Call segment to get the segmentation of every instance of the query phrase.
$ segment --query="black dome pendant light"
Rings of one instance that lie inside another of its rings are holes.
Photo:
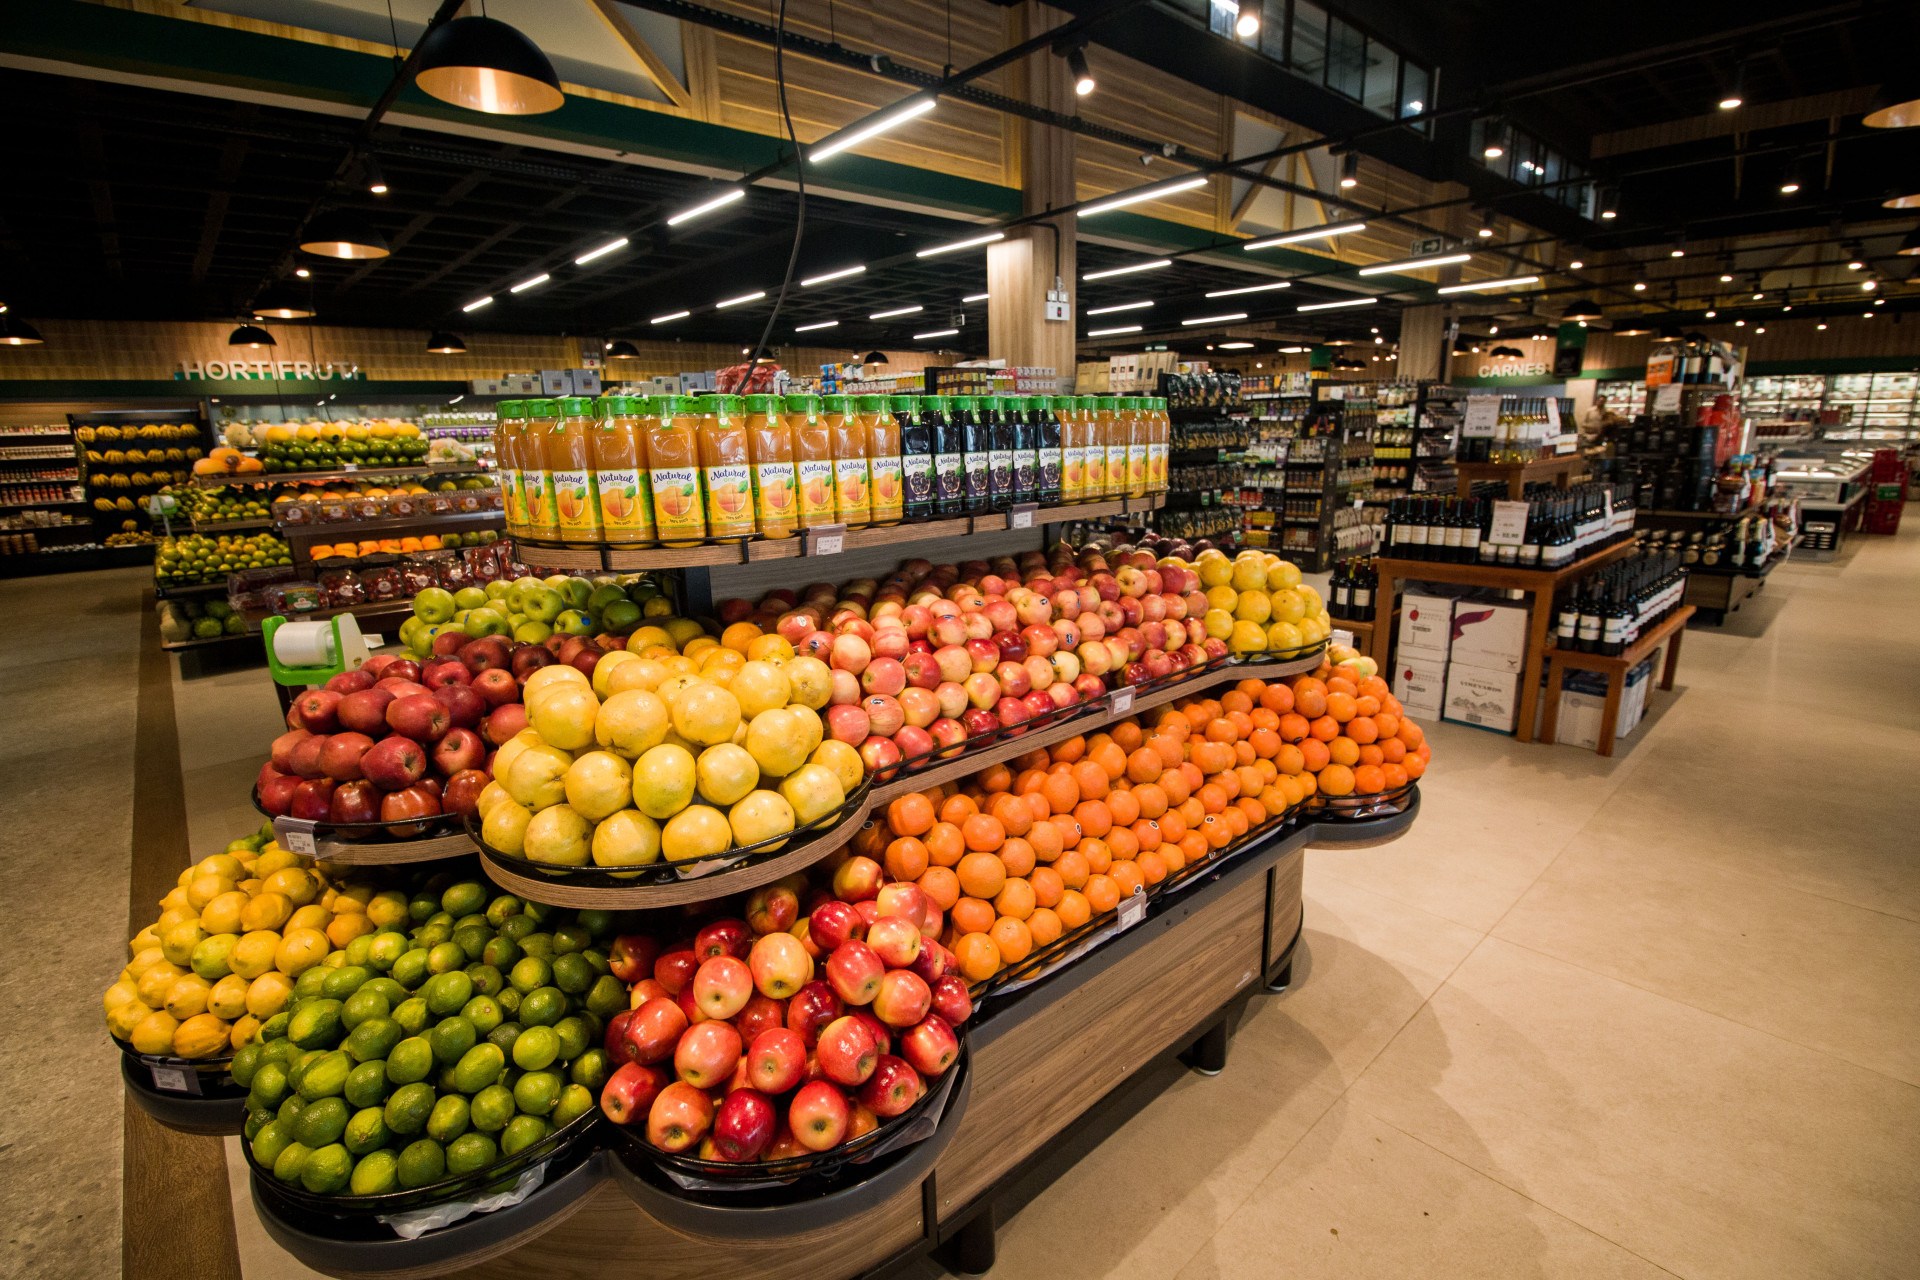
[[[554,111],[565,103],[559,80],[549,60],[532,41],[514,27],[486,17],[457,18],[430,31],[419,45],[415,81],[425,93],[454,105],[490,114],[529,115]]]
[[[391,255],[391,246],[383,234],[360,218],[344,210],[330,210],[319,213],[311,219],[300,236],[300,249],[310,254],[346,260],[382,258]]]
[[[465,354],[467,349],[462,339],[450,332],[436,331],[430,335],[427,348],[430,353],[439,354]]]

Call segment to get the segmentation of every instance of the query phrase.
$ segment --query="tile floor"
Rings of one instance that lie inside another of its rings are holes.
[[[1920,745],[1920,528],[1863,543],[1834,565],[1787,565],[1726,627],[1689,632],[1677,687],[1612,759],[1439,725],[1420,824],[1386,848],[1308,855],[1305,946],[1289,994],[1256,999],[1218,1078],[1176,1074],[1161,1095],[1000,1227],[997,1277],[1528,1277],[1897,1277],[1920,1267],[1920,869],[1910,820]],[[10,856],[0,860],[0,901],[53,895],[113,907],[123,898],[139,574],[6,584],[7,614],[42,624],[0,681],[11,721],[60,725],[53,741],[16,735],[0,745],[17,784],[0,796]],[[107,1275],[117,1251],[119,1115],[100,1056],[94,1000],[119,941],[15,909],[4,943],[6,997],[52,1033],[4,1041],[9,1076],[60,1077],[57,1090],[0,1102],[0,1191],[15,1208],[0,1276]],[[258,671],[175,680],[194,852],[215,850],[255,821],[245,791],[277,715]],[[242,1266],[249,1280],[308,1275],[260,1234],[235,1178]],[[78,625],[92,637],[84,648],[53,641]],[[60,1126],[22,1123],[53,1108]],[[71,803],[77,772],[91,803]],[[32,964],[57,945],[62,965]]]

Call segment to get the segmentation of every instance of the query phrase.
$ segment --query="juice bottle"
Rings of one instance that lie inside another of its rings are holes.
[[[868,454],[868,435],[856,410],[851,396],[832,395],[822,397],[822,408],[831,444],[834,471],[835,511],[836,520],[850,528],[863,526],[871,522],[871,484]]]
[[[1131,497],[1143,497],[1147,493],[1148,477],[1149,423],[1142,406],[1147,402],[1140,398],[1125,398],[1121,402],[1127,439],[1127,474],[1126,494]]]
[[[524,494],[520,489],[521,471],[517,451],[526,426],[521,401],[503,400],[496,405],[496,426],[494,434],[496,471],[501,489],[505,530],[508,536],[518,536],[523,531],[526,521]]]
[[[965,432],[953,410],[954,397],[928,396],[921,400],[922,418],[929,423],[934,444],[936,480],[936,513],[940,515],[956,515],[965,511]]]
[[[603,538],[607,543],[629,544],[653,541],[655,534],[653,504],[643,442],[650,419],[657,420],[656,397],[607,396],[600,400],[597,428],[590,433],[590,457],[598,499]]]
[[[991,504],[995,510],[1009,508],[1014,500],[1013,463],[1015,436],[1007,397],[991,395],[979,399],[981,417],[990,441],[989,460],[989,483]]]
[[[855,410],[868,435],[868,452],[871,488],[871,518],[877,524],[898,524],[904,512],[902,444],[900,429],[890,410],[888,396],[857,396]]]
[[[1092,396],[1076,397],[1076,413],[1080,436],[1085,454],[1085,477],[1083,491],[1084,501],[1100,501],[1106,494],[1106,461],[1105,442],[1097,416],[1097,398]]]
[[[537,539],[554,540],[559,536],[550,465],[546,445],[548,435],[558,426],[560,411],[558,400],[540,399],[523,402],[527,418],[527,427],[522,446],[522,482],[527,512],[524,536]]]
[[[1005,413],[1012,427],[1013,460],[1012,467],[1013,479],[1012,500],[1016,503],[1031,503],[1037,501],[1038,481],[1037,467],[1036,426],[1030,416],[1031,401],[1024,397],[1012,397],[1005,400]]]
[[[558,401],[560,417],[543,437],[543,450],[548,471],[547,489],[551,506],[552,521],[561,542],[571,545],[600,542],[602,535],[599,501],[595,490],[590,438],[596,427],[593,399],[585,397],[565,397]]]
[[[752,474],[742,398],[734,395],[707,395],[699,400],[698,454],[706,496],[706,519],[709,538],[750,536],[755,530]]]
[[[1077,397],[1057,396],[1049,400],[1050,410],[1060,429],[1062,446],[1061,497],[1064,503],[1078,503],[1085,500],[1086,471],[1085,449],[1080,437]]]
[[[1170,418],[1167,399],[1156,397],[1151,400],[1152,412],[1149,461],[1150,465],[1149,493],[1160,494],[1167,492],[1170,431]]]
[[[1029,401],[1029,422],[1034,435],[1036,455],[1036,499],[1043,507],[1061,503],[1064,472],[1062,429],[1060,420],[1054,410],[1055,398],[1035,397]]]
[[[692,546],[706,539],[707,529],[700,479],[696,423],[691,398],[678,396],[660,397],[658,418],[653,421],[644,441],[658,536],[666,546]]]
[[[784,399],[785,417],[792,435],[798,490],[798,513],[800,526],[807,529],[835,523],[835,487],[831,436],[826,421],[821,415],[821,397],[809,394],[793,394]]]
[[[921,398],[909,395],[891,396],[890,405],[900,437],[902,455],[903,515],[910,520],[923,519],[933,515],[937,493],[932,423],[921,412]]]
[[[780,397],[770,395],[745,396],[746,431],[753,475],[753,487],[757,525],[762,536],[771,539],[790,537],[798,524],[798,502],[793,433],[781,414]]]
[[[1119,420],[1117,411],[1118,399],[1112,396],[1096,397],[1095,416],[1098,442],[1105,447],[1105,469],[1102,485],[1102,496],[1110,500],[1124,495],[1126,484],[1126,458],[1127,446],[1124,427]]]
[[[976,397],[956,396],[949,398],[952,421],[959,430],[963,453],[964,499],[962,509],[968,513],[988,511],[992,506],[991,471],[991,427],[982,421]]]

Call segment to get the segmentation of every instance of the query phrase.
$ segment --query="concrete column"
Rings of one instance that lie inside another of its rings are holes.
[[[1448,356],[1445,350],[1449,308],[1444,303],[1402,309],[1397,375],[1402,380],[1442,380],[1447,378]]]
[[[1071,378],[1075,368],[1076,266],[1074,217],[1067,215],[1016,229],[988,248],[988,348],[990,357],[1003,359],[1008,366],[1052,367],[1061,378]],[[1021,183],[1024,213],[1037,214],[1074,202],[1074,135],[1053,127],[1006,117],[1008,177]],[[1009,68],[1009,95],[1069,115],[1078,107],[1064,59],[1041,50]],[[1029,0],[1009,10],[1009,42],[1017,43],[1066,20],[1067,14]],[[1047,292],[1055,286],[1056,275],[1069,297],[1068,320],[1046,321]]]

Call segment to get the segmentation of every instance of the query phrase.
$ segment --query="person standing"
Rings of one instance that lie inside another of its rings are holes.
[[[1606,396],[1596,396],[1594,403],[1580,418],[1578,426],[1578,446],[1581,452],[1589,457],[1598,456],[1604,452],[1607,433],[1623,421],[1608,405]]]

